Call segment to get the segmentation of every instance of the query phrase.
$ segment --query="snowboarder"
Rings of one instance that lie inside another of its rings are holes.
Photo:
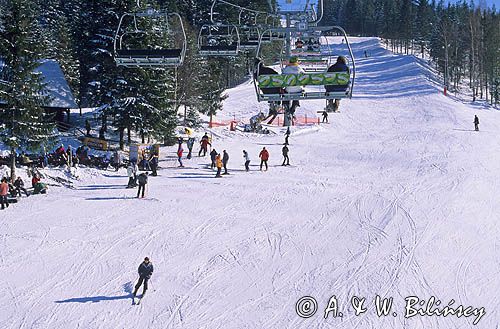
[[[24,186],[24,183],[21,177],[18,176],[14,183],[15,191],[15,195],[21,197],[21,191],[24,192],[27,197],[30,195]]]
[[[148,182],[148,174],[147,172],[145,173],[141,173],[138,177],[138,189],[137,198],[141,197],[144,198],[145,190],[145,188]],[[142,193],[141,195],[141,191],[142,189]]]
[[[259,154],[259,156],[261,160],[260,167],[261,172],[262,170],[263,165],[265,165],[266,169],[267,172],[268,168],[268,162],[267,164],[269,157],[269,153],[264,146],[263,148]]]
[[[349,67],[347,65],[347,59],[343,56],[338,56],[336,63],[332,65],[328,68],[327,72],[345,72],[350,73]],[[326,93],[333,92],[341,92],[346,91],[349,85],[325,85]],[[329,99],[327,103],[327,109],[328,109],[334,112],[337,112],[339,108],[340,99]]]
[[[245,169],[248,173],[249,169],[250,159],[247,151],[245,150],[243,150],[243,156],[245,160]]]
[[[159,159],[157,152],[155,152],[157,151],[153,152],[151,157],[150,160],[150,167],[152,171],[152,176],[157,176],[157,171]]]
[[[179,167],[184,167],[182,161],[183,149],[182,144],[179,144],[179,149],[178,147],[177,153],[179,165]]]
[[[475,127],[475,131],[479,131],[479,120],[477,116],[478,115],[475,115],[474,122]]]
[[[210,153],[211,161],[210,169],[211,167],[211,169],[216,168],[216,160],[217,152],[214,147]]]
[[[212,146],[211,145],[211,144],[208,137],[207,133],[205,133],[200,142],[201,147],[199,153],[199,155],[200,157],[203,151],[203,156],[207,156],[206,155],[208,149],[208,145]]]
[[[90,134],[91,127],[90,123],[88,119],[85,120],[86,136],[88,137],[92,136]]]
[[[195,139],[193,137],[189,137],[186,143],[188,148],[188,152],[187,159],[191,159],[192,155],[192,150],[194,145]]]
[[[217,172],[215,177],[217,178],[219,177],[223,177],[221,176],[222,162],[221,155],[217,153],[215,161],[216,162]]]
[[[0,185],[0,200],[1,208],[2,210],[9,206],[8,200],[7,197],[9,191],[9,187],[6,177],[2,178]]]
[[[150,261],[148,257],[145,257],[143,262],[139,265],[138,270],[139,278],[134,290],[133,295],[134,299],[136,296],[138,291],[142,284],[144,284],[143,287],[143,293],[141,298],[143,298],[148,288],[148,282],[150,279],[152,275],[154,270],[153,265]]]
[[[224,175],[228,174],[227,168],[227,164],[229,159],[229,156],[227,152],[225,151],[227,150],[223,150],[223,155],[222,160],[224,169],[224,173],[223,173]]]
[[[290,164],[288,153],[289,153],[289,147],[288,149],[287,145],[284,145],[282,149],[282,153],[284,158],[282,166],[289,166]]]
[[[322,114],[323,120],[322,118],[322,123],[328,123],[328,113],[325,109],[322,113]]]

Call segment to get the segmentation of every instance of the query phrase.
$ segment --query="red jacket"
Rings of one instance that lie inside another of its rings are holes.
[[[179,148],[177,152],[178,157],[182,157],[183,153],[183,148]]]
[[[269,152],[266,150],[262,150],[259,155],[259,156],[262,160],[267,161],[269,158]]]
[[[4,182],[0,184],[0,196],[6,196],[8,195],[9,187],[7,183]]]
[[[33,176],[32,179],[32,184],[33,188],[39,181],[40,183],[40,178],[36,177],[38,176]]]

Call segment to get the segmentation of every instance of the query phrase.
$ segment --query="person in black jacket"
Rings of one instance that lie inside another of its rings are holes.
[[[216,168],[216,164],[215,159],[216,161],[217,152],[214,147],[210,153],[211,161],[210,169],[211,167],[211,169]]]
[[[148,288],[148,282],[152,275],[154,270],[153,265],[150,261],[148,257],[145,257],[144,261],[140,264],[138,269],[139,279],[135,287],[133,294],[134,298],[136,295],[138,290],[144,282],[143,291],[143,296],[144,296]]]
[[[347,65],[347,59],[343,56],[338,56],[336,63],[332,65],[328,68],[327,72],[345,72],[350,73],[349,67]],[[333,92],[346,91],[349,85],[325,85],[326,92]],[[340,99],[329,99],[327,105],[327,109],[334,111],[332,112],[337,112],[339,107]]]
[[[282,151],[283,157],[284,157],[282,166],[288,166],[290,165],[290,161],[288,153],[289,153],[289,149],[286,144],[285,144],[282,149]]]
[[[224,169],[224,173],[222,174],[228,174],[227,168],[227,164],[229,159],[229,156],[227,152],[225,151],[227,150],[223,150],[223,154],[222,161]]]
[[[477,116],[478,115],[475,115],[474,122],[475,127],[475,131],[479,131],[479,120]]]
[[[26,196],[30,196],[29,195],[28,191],[24,187],[24,183],[22,179],[18,176],[13,185],[14,185],[15,189],[16,197],[18,194],[20,198],[21,196],[21,191],[25,193]]]
[[[145,173],[141,173],[138,177],[138,189],[137,198],[139,198],[142,190],[142,196],[140,197],[144,198],[145,191],[145,187],[148,182],[148,174],[147,172]]]

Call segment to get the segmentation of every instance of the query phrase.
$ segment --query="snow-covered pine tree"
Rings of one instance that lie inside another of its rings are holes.
[[[40,41],[34,37],[41,34],[36,17],[37,7],[35,2],[30,0],[0,0],[0,56],[5,63],[4,70],[8,70],[7,78],[0,85],[0,99],[3,103],[0,110],[0,139],[11,148],[11,177],[15,179],[15,164],[16,150],[20,148],[34,150],[43,145],[48,145],[55,138],[54,127],[40,105],[48,103],[48,96],[44,95],[44,88],[40,74],[33,72],[40,64]]]

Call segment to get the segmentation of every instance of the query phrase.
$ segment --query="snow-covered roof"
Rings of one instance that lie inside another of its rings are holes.
[[[34,71],[41,73],[44,79],[43,81],[46,85],[46,90],[51,97],[51,102],[48,104],[44,104],[45,107],[62,108],[69,109],[78,108],[73,95],[60,66],[56,60],[46,59],[41,61],[40,66]],[[1,58],[0,59],[0,72],[4,64]]]

